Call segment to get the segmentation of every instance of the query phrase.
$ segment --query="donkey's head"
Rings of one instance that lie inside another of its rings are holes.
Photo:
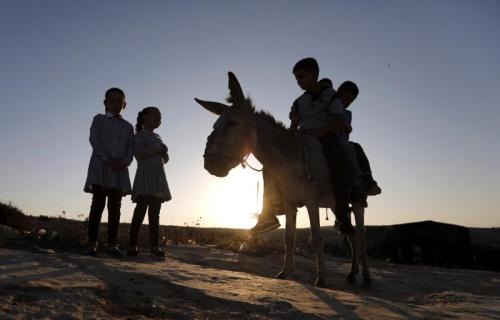
[[[254,110],[249,99],[245,98],[239,82],[233,73],[229,71],[229,86],[230,94],[227,100],[231,105],[215,102],[206,101],[195,99],[199,104],[207,110],[219,116],[217,120],[214,124],[212,133],[208,136],[206,146],[204,153],[204,167],[209,173],[219,177],[223,177],[227,175],[232,168],[243,162],[245,158],[251,153],[256,143],[255,121],[254,116]]]

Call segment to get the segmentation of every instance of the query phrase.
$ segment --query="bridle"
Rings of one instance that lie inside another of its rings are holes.
[[[232,160],[236,160],[237,163],[242,165],[241,166],[245,169],[247,166],[251,169],[260,173],[263,169],[264,168],[258,169],[255,168],[247,162],[248,158],[257,144],[256,134],[253,135],[253,137],[255,137],[252,141],[252,145],[248,153],[244,154],[242,158],[236,156],[230,155],[224,155],[212,153],[205,153],[203,156],[204,158],[209,157],[219,158]]]

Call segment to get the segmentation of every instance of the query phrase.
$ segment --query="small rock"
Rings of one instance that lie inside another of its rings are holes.
[[[238,251],[240,252],[244,252],[248,251],[249,248],[247,243],[245,242],[241,243],[241,244]]]
[[[39,253],[48,254],[55,254],[55,251],[53,249],[49,249],[41,248],[38,246],[36,245],[34,246],[35,252]]]
[[[0,225],[0,239],[19,239],[20,237],[20,235],[18,231],[11,227],[4,225]]]
[[[57,231],[53,231],[50,236],[49,239],[49,241],[54,241],[58,236],[59,235]]]

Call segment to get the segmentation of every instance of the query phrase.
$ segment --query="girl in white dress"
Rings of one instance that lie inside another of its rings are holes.
[[[168,148],[162,141],[159,135],[153,132],[161,125],[161,114],[158,108],[154,107],[147,107],[138,113],[135,139],[134,154],[138,164],[133,186],[132,195],[132,199],[136,204],[131,224],[128,256],[138,256],[137,239],[140,227],[148,210],[149,229],[151,252],[154,256],[165,257],[165,253],[159,246],[159,216],[162,203],[171,200],[171,196],[164,169],[164,164],[168,162]]]

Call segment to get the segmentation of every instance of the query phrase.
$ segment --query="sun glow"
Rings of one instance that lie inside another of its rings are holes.
[[[210,187],[209,196],[206,202],[206,206],[203,210],[209,218],[208,223],[213,226],[221,227],[240,228],[251,228],[256,221],[256,214],[261,212],[262,204],[262,176],[260,172],[256,172],[249,169],[244,170],[240,167],[234,169],[224,178],[214,178],[213,183]]]

